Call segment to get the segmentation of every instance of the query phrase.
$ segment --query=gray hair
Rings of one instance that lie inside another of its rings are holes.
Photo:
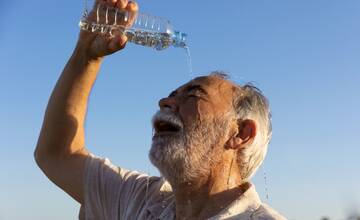
[[[233,103],[235,114],[237,119],[242,120],[250,119],[256,122],[257,133],[253,141],[250,146],[239,151],[237,159],[240,167],[241,176],[244,181],[248,181],[255,173],[264,160],[272,134],[271,115],[269,103],[266,97],[262,94],[261,90],[250,83],[241,86],[233,82],[234,85],[233,90],[234,90]],[[209,76],[217,77],[223,79],[228,80],[229,76],[223,72],[219,71],[214,71]]]

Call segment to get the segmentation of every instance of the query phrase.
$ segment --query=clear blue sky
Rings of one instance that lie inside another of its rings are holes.
[[[303,220],[316,220],[325,215],[338,220],[353,210],[360,210],[360,165],[359,161],[360,149],[359,133],[360,129],[360,85],[360,0],[336,1],[331,0],[271,1],[260,0],[252,1],[235,0],[227,1],[174,1],[162,0],[152,1],[138,0],[141,11],[169,18],[175,26],[189,34],[194,73],[205,74],[212,70],[223,70],[228,72],[236,82],[243,83],[250,81],[261,88],[270,101],[273,114],[273,138],[266,161],[254,179],[257,189],[263,199],[290,219]],[[1,169],[0,186],[0,220],[45,219],[59,220],[76,219],[79,205],[50,182],[35,165],[33,154],[49,95],[77,40],[78,24],[84,2],[80,1],[0,1],[0,8],[0,96],[2,103],[0,110],[0,165]],[[185,52],[180,49],[170,49],[160,52],[139,46],[129,45],[124,51],[107,58],[91,95],[86,128],[87,133],[86,144],[93,153],[110,158],[115,164],[153,174],[158,174],[146,157],[151,139],[150,118],[157,109],[157,101],[172,90],[190,79]],[[266,201],[263,174],[266,170],[270,199]]]

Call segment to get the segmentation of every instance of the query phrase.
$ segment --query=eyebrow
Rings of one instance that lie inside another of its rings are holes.
[[[187,93],[191,92],[195,90],[199,91],[205,95],[208,95],[208,92],[200,85],[192,85],[188,86],[185,90],[186,94]],[[178,90],[175,90],[171,92],[168,97],[173,97],[177,95],[178,94]]]
[[[191,86],[187,87],[186,92],[188,93],[194,90],[198,90],[199,91],[205,95],[208,95],[207,91],[200,85],[189,85]]]

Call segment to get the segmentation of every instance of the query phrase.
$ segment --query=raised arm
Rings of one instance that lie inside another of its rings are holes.
[[[88,98],[98,73],[104,56],[111,54],[124,48],[127,38],[119,33],[113,37],[82,31],[81,30],[76,47],[71,57],[67,63],[52,93],[47,107],[43,124],[35,151],[35,160],[47,177],[71,196],[79,202],[83,203],[83,176],[85,161],[89,154],[85,147],[84,126],[87,108]],[[137,13],[137,7],[136,3],[125,0],[114,0],[108,1],[98,0],[95,4],[101,3],[127,10],[133,14]],[[96,20],[96,4],[89,16],[88,20]],[[130,19],[126,25],[130,25],[133,19]]]

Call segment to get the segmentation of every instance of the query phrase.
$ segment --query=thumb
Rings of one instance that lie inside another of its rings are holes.
[[[112,38],[108,46],[109,53],[113,53],[122,49],[126,46],[127,38],[124,34],[118,34],[113,38]]]

